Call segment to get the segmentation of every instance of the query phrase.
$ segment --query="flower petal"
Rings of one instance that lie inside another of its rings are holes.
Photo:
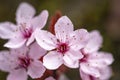
[[[16,14],[16,20],[18,24],[28,22],[35,14],[35,10],[32,5],[29,4],[24,2],[25,3],[21,3],[18,8]]]
[[[13,55],[9,53],[11,52],[7,51],[1,51],[0,54],[0,70],[7,72],[9,72],[13,70],[17,65],[17,63],[15,61],[16,57]]]
[[[40,29],[44,27],[47,21],[48,17],[48,15],[49,15],[47,10],[43,10],[39,15],[34,18],[33,19],[31,22],[32,25],[34,29],[39,28],[40,28]]]
[[[16,26],[10,22],[2,22],[4,23],[0,23],[0,38],[5,39],[9,39],[13,37],[13,35],[17,28],[17,26]]]
[[[46,52],[47,51],[42,48],[35,42],[36,43],[34,43],[30,46],[30,50],[29,54],[32,59],[39,59],[44,55],[45,55]]]
[[[68,53],[66,53],[67,56],[67,54],[72,56],[70,57],[74,60],[77,60],[83,58],[83,57],[82,53],[78,50],[76,50],[70,49]]]
[[[100,75],[99,80],[109,80],[110,76],[111,78],[112,73],[112,69],[108,66],[104,68],[102,68],[100,69],[101,77]]]
[[[21,46],[23,47],[12,49],[10,49],[10,53],[18,58],[19,57],[23,57],[27,55],[29,51],[29,48],[25,45]]]
[[[26,41],[26,46],[28,46],[35,40],[34,35],[34,33],[32,33],[30,39],[29,37],[27,43]]]
[[[91,80],[90,77],[90,75],[86,74],[79,68],[80,75],[82,80]]]
[[[65,65],[70,68],[78,68],[79,66],[79,61],[78,60],[74,61],[72,60],[67,56],[65,56],[63,57],[64,61],[64,65]]]
[[[49,32],[42,30],[36,30],[35,33],[35,38],[38,44],[43,48],[47,50],[50,50],[55,49],[57,42],[56,37],[52,34]]]
[[[56,69],[62,65],[63,61],[62,57],[63,57],[61,54],[55,51],[52,51],[50,52],[46,55],[43,57],[43,65],[48,69],[52,70]]]
[[[56,22],[55,27],[55,32],[57,39],[58,39],[62,42],[65,42],[67,38],[68,36],[69,38],[69,35],[72,31],[73,33],[73,25],[71,21],[67,16],[64,16],[62,17]]]
[[[30,75],[33,79],[36,78],[41,78],[39,77],[43,76],[44,73],[46,69],[45,69],[43,65],[40,61],[34,60],[35,61],[31,62],[30,66],[28,67],[28,71],[29,77]]]
[[[79,48],[79,50],[84,47],[87,43],[89,38],[89,34],[86,29],[79,29],[77,30],[72,33],[71,32],[71,37],[70,44],[71,48],[78,50]]]
[[[100,67],[104,67],[109,65],[112,64],[113,60],[114,61],[113,55],[112,57],[112,54],[104,52],[98,52],[91,54],[88,59],[89,59],[89,63],[94,66]]]
[[[101,47],[102,43],[103,42],[102,37],[98,31],[97,30],[93,30],[95,31],[90,32],[90,38],[88,43],[85,47],[85,52],[87,53],[91,53],[96,51]]]
[[[88,63],[80,63],[80,68],[83,72],[92,76],[99,77],[100,77],[100,73],[98,69],[99,68],[93,67]]]
[[[8,75],[7,80],[27,80],[28,76],[27,78],[27,74],[25,70],[23,69],[19,69],[17,70],[16,70],[12,72]]]
[[[4,45],[4,47],[13,48],[18,48],[22,46],[23,46],[26,41],[26,39],[18,38],[14,38],[10,40]]]
[[[71,50],[65,54],[63,58],[64,61],[66,66],[73,68],[78,68],[79,66],[79,59],[80,59],[84,56],[78,51]]]

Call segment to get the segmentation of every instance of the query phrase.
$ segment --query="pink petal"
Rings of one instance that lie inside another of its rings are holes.
[[[46,50],[45,50],[42,48],[35,42],[36,43],[34,43],[30,46],[30,50],[29,54],[32,59],[39,59],[44,55],[46,54]]]
[[[103,41],[102,37],[98,31],[96,30],[91,32],[90,31],[90,36],[88,44],[85,46],[85,49],[86,53],[91,53],[97,51],[101,46]]]
[[[97,52],[95,53],[90,55],[89,60],[90,64],[94,66],[101,67],[102,67],[112,64],[112,63],[114,60],[113,56],[111,56],[113,55],[105,52]]]
[[[16,14],[16,21],[19,23],[25,23],[29,21],[35,14],[35,10],[32,5],[31,5],[27,3],[21,3],[18,8]]]
[[[26,42],[26,46],[28,46],[35,40],[34,35],[34,33],[32,33],[31,37],[27,39],[29,40]]]
[[[109,80],[110,76],[111,78],[112,72],[111,68],[107,66],[108,67],[102,68],[100,69],[101,77],[100,75],[100,80]]]
[[[70,68],[78,68],[79,66],[79,61],[78,60],[74,61],[72,60],[67,56],[66,56],[62,59],[64,59],[64,65],[65,65]]]
[[[35,34],[35,38],[38,44],[43,48],[47,50],[50,50],[55,49],[57,42],[56,38],[52,33],[42,30],[36,30]]]
[[[43,57],[43,65],[48,69],[52,70],[56,69],[62,65],[63,61],[62,56],[63,58],[62,54],[56,52],[56,51],[52,51],[50,52],[46,55]]]
[[[56,80],[54,78],[50,76],[51,77],[49,77],[44,80]]]
[[[18,66],[16,60],[16,56],[15,56],[9,53],[11,52],[8,51],[1,51],[0,54],[0,70],[7,72],[11,72],[12,71]]]
[[[78,68],[79,66],[79,59],[80,59],[84,56],[78,51],[71,50],[65,54],[63,58],[64,61],[66,66],[73,68]]]
[[[85,73],[80,70],[82,69],[79,69],[81,78],[83,80],[91,80],[90,77],[90,75],[86,74]]]
[[[89,63],[81,63],[80,66],[80,68],[83,72],[92,76],[99,77],[100,76],[100,72],[99,71],[96,67],[92,67]]]
[[[2,22],[4,23],[0,23],[0,38],[5,39],[9,39],[13,37],[15,30],[16,32],[17,27],[18,26],[16,26],[10,22]]]
[[[39,77],[43,76],[44,73],[46,69],[45,69],[43,65],[40,61],[34,60],[30,65],[28,69],[28,73],[30,77],[31,76],[33,78],[41,78]]]
[[[64,16],[60,18],[55,25],[55,32],[56,36],[61,42],[65,42],[70,33],[73,32],[73,25],[71,21],[67,16]]]
[[[79,48],[79,50],[84,47],[87,43],[88,42],[89,34],[86,29],[79,29],[75,31],[71,34],[71,38],[70,43],[71,48],[78,50]]]
[[[10,50],[10,53],[18,58],[19,57],[26,56],[28,54],[29,50],[29,48],[27,46],[23,45],[23,46],[19,48],[13,49]]]
[[[4,47],[13,48],[18,48],[22,46],[23,46],[26,41],[26,39],[20,38],[19,36],[17,37],[16,37],[8,41],[4,46]]]
[[[47,21],[48,17],[48,15],[49,15],[47,10],[43,10],[39,15],[34,18],[33,19],[31,22],[31,23],[33,27],[33,28],[37,29],[35,28],[40,28],[40,29],[44,27]]]
[[[78,50],[75,50],[71,49],[65,54],[70,56],[72,56],[70,57],[74,60],[77,60],[83,58],[83,57],[82,53]]]
[[[97,53],[100,54],[102,60],[103,58],[105,62],[106,60],[106,64],[108,64],[109,65],[113,63],[114,59],[112,54],[107,52],[101,52]]]
[[[27,78],[27,74],[25,70],[23,69],[19,69],[17,70],[16,70],[12,72],[8,75],[7,80],[27,80],[28,76]]]
[[[99,69],[100,73],[100,77],[94,77],[96,76],[89,77],[92,76],[85,73],[80,70],[80,75],[82,79],[83,80],[109,80],[110,76],[111,78],[112,73],[111,68],[107,66],[108,67],[106,67]]]

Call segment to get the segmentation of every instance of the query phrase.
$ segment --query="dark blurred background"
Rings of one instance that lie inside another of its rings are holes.
[[[50,21],[50,17],[58,10],[60,10],[61,11],[63,15],[67,15],[72,21],[75,27],[75,29],[81,28],[85,28],[89,30],[88,31],[94,30],[96,29],[100,31],[104,39],[103,45],[104,46],[100,49],[112,53],[115,59],[114,63],[112,65],[113,70],[113,74],[111,80],[120,80],[120,0],[0,0],[0,22],[9,21],[10,21],[15,23],[15,13],[18,6],[21,2],[27,2],[34,6],[36,10],[37,14],[36,15],[42,11],[43,9],[47,9],[49,12],[50,15],[49,18]],[[71,80],[79,80],[79,74],[78,70],[73,70],[75,69],[71,70],[67,73],[66,74],[69,78]],[[0,72],[0,80],[5,80],[7,73]],[[6,49],[4,47],[3,49],[3,44],[7,41],[4,41],[0,39],[0,50]],[[46,28],[47,30],[47,25]],[[32,80],[31,78],[30,80]],[[48,23],[47,24],[48,26]]]

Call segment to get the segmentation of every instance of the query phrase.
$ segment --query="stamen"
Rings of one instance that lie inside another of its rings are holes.
[[[88,56],[84,51],[84,49],[82,49],[80,50],[84,57],[78,61],[82,62],[86,62],[88,57]]]
[[[20,57],[18,58],[19,60],[19,67],[22,68],[23,68],[27,69],[30,64],[30,63],[32,59],[31,59],[28,57]]]
[[[27,29],[26,24],[20,24],[20,28],[19,26],[20,31],[22,34],[24,38],[29,38],[31,35],[33,31],[33,29],[32,28],[28,28]]]
[[[62,43],[58,44],[58,46],[57,51],[63,54],[69,50],[69,48],[68,44],[64,43]]]

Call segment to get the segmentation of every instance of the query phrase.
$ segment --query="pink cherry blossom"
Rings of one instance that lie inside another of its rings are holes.
[[[69,67],[74,68],[75,68],[79,67],[79,63],[78,59],[82,58],[83,56],[80,52],[79,54],[79,49],[83,48],[84,46],[87,42],[88,38],[88,34],[87,30],[83,29],[80,29],[73,31],[73,25],[69,18],[67,16],[63,16],[59,19],[58,20],[55,25],[55,35],[54,35],[51,33],[47,31],[43,30],[37,30],[36,33],[35,37],[38,44],[43,48],[49,51],[49,53],[48,54],[44,56],[43,61],[44,66],[49,69],[56,69],[63,64],[64,64]]]
[[[114,60],[112,54],[106,52],[98,51],[101,46],[102,42],[102,38],[99,32],[97,31],[93,31],[89,33],[91,34],[90,35],[89,40],[86,46],[82,49],[81,48],[81,53],[85,56],[81,59],[80,60],[80,72],[81,76],[83,79],[84,80],[95,80],[93,79],[88,79],[93,77],[97,78],[100,78],[101,76],[101,72],[104,68],[109,66]]]
[[[22,45],[26,43],[27,46],[31,44],[34,41],[34,37],[36,29],[40,29],[44,27],[46,23],[48,17],[48,13],[47,10],[42,11],[38,16],[34,17],[35,13],[35,10],[30,4],[26,3],[21,3],[17,10],[16,15],[16,20],[17,24],[15,26],[14,24],[10,22],[6,22],[0,23],[0,36],[2,39],[6,39],[10,40],[3,46],[10,48],[18,48],[22,46]]]
[[[41,61],[39,61],[40,57],[44,55],[45,55],[46,51],[38,46],[36,43],[34,43],[28,48],[24,46],[18,49],[13,49],[9,51],[1,51],[0,54],[0,70],[7,72],[9,72],[9,74],[7,78],[7,80],[27,80],[28,77],[26,76],[28,75],[32,78],[40,78],[42,76],[46,69],[44,67]]]
[[[85,55],[83,59],[80,60],[80,71],[84,72],[86,74],[96,77],[100,77],[100,70],[98,69],[101,69],[105,67],[110,65],[111,63],[112,65],[113,59],[113,58],[111,54],[110,53],[102,52],[95,52],[97,53],[87,54]]]

